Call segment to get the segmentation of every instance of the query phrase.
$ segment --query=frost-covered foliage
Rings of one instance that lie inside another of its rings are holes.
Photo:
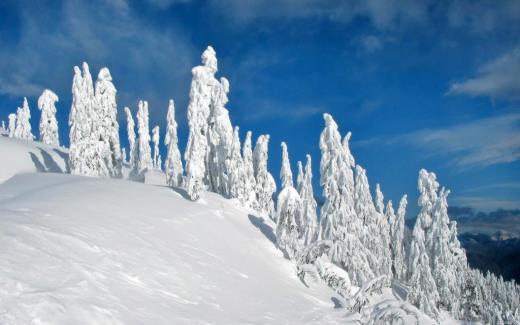
[[[8,136],[11,138],[15,137],[16,123],[16,114],[14,113],[10,113],[8,116]]]
[[[363,307],[369,302],[369,298],[375,293],[381,293],[383,288],[387,284],[388,280],[386,275],[382,275],[365,282],[358,290],[354,296],[350,297],[347,302],[348,309],[351,311],[360,312]]]
[[[45,89],[42,93],[38,100],[38,107],[41,111],[41,115],[39,127],[40,141],[46,144],[54,146],[59,146],[58,123],[56,119],[56,109],[55,104],[59,99],[57,95],[53,92],[51,90]]]
[[[220,82],[213,80],[212,100],[210,107],[210,113],[208,123],[208,140],[209,150],[207,159],[209,183],[210,189],[225,196],[232,196],[230,192],[230,177],[227,162],[230,158],[232,149],[233,133],[233,128],[229,117],[229,113],[225,106],[228,101],[229,83],[226,78],[221,78]]]
[[[97,122],[94,122],[94,127],[97,127],[100,139],[106,143],[110,152],[106,159],[106,165],[109,171],[111,177],[122,178],[122,162],[119,135],[119,125],[117,119],[117,108],[116,97],[117,91],[112,81],[112,77],[108,68],[104,67],[99,71],[97,80],[95,86],[95,109]]]
[[[139,101],[138,106],[137,120],[138,130],[138,155],[139,157],[137,169],[139,175],[142,177],[146,171],[153,169],[153,163],[151,154],[149,124],[149,120],[148,101]]]
[[[245,200],[244,205],[251,208],[258,210],[259,206],[256,196],[256,183],[253,160],[252,141],[252,132],[248,131],[245,138],[242,149],[242,165],[244,173],[243,178],[243,182],[244,198]]]
[[[303,166],[301,161],[298,161],[297,164],[298,171],[296,185],[296,189],[300,195],[301,197],[302,186],[304,177]]]
[[[256,182],[256,186],[255,190],[256,194],[256,199],[258,203],[258,212],[265,216],[269,216],[273,219],[277,218],[274,210],[273,195],[276,191],[276,184],[273,177],[269,172],[267,168],[269,135],[260,135],[257,140],[253,155],[253,165]]]
[[[153,151],[153,165],[154,169],[161,170],[161,164],[160,159],[161,161],[159,149],[160,137],[160,128],[159,126],[155,126],[152,130],[152,143],[154,144]]]
[[[30,119],[31,117],[29,106],[26,97],[24,97],[23,104],[21,108],[20,106],[17,110],[16,123],[16,127],[14,133],[14,137],[25,140],[33,141],[34,137],[31,131]]]
[[[282,165],[280,173],[281,182],[283,187],[277,198],[277,221],[276,234],[278,247],[286,253],[290,259],[295,257],[302,248],[302,244],[300,240],[302,227],[302,201],[299,194],[293,186],[292,175],[286,142],[281,142],[282,154]]]
[[[177,124],[175,117],[175,110],[174,101],[170,98],[169,103],[167,117],[167,129],[165,137],[165,144],[167,147],[167,158],[165,162],[165,169],[167,181],[167,185],[174,187],[178,187],[182,185],[183,175],[183,167],[181,159],[181,155],[178,147]]]
[[[192,68],[192,79],[189,97],[188,115],[189,137],[184,156],[186,164],[186,172],[185,185],[188,195],[193,201],[199,198],[201,190],[205,189],[208,182],[208,172],[206,168],[209,151],[208,140],[208,121],[211,111],[211,107],[216,80],[214,76],[217,70],[217,63],[216,54],[212,47],[210,46],[202,53],[202,61],[203,65]]]
[[[317,214],[317,204],[314,196],[314,192],[312,182],[313,175],[312,174],[312,165],[311,156],[307,154],[306,159],[305,172],[302,177],[301,184],[301,188],[299,193],[302,200],[301,219],[301,225],[302,229],[300,234],[304,246],[307,246],[314,242],[318,239],[319,232]]]
[[[233,137],[231,145],[231,150],[225,164],[226,173],[228,181],[228,185],[229,197],[234,198],[238,198],[241,203],[244,204],[247,202],[246,191],[245,187],[246,181],[246,175],[245,171],[243,167],[243,162],[241,154],[241,147],[239,133],[239,128],[238,126],[234,128]]]
[[[139,162],[138,149],[138,144],[136,141],[135,127],[135,123],[131,112],[129,108],[125,106],[124,110],[126,115],[127,125],[127,131],[129,147],[130,148],[129,153],[130,177],[134,177],[138,174],[138,170],[137,170]]]
[[[79,175],[97,177],[108,177],[110,172],[106,163],[111,154],[109,146],[100,133],[100,126],[99,111],[96,107],[97,103],[95,98],[92,77],[89,70],[88,64],[84,62],[82,68],[82,72],[76,65],[74,68],[74,74],[72,88],[72,104],[69,119],[69,136],[70,140],[69,159],[69,165],[72,174]]]
[[[405,216],[407,204],[407,195],[405,195],[400,199],[397,215],[394,212],[391,201],[388,202],[386,209],[386,215],[387,219],[390,224],[390,246],[392,261],[392,272],[394,279],[399,280],[404,279],[406,272],[404,241],[405,220]]]

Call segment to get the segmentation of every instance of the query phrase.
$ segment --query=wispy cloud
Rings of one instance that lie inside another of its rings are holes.
[[[516,209],[520,208],[520,200],[510,200],[497,198],[493,197],[483,196],[455,196],[450,199],[451,200],[451,204],[456,205],[465,206],[469,206],[477,210],[486,211],[490,211],[498,209],[496,208],[509,209]]]
[[[478,69],[476,77],[459,82],[453,83],[450,87],[448,94],[453,95],[486,96],[493,98],[501,98],[515,100],[520,100],[520,46],[510,52],[484,65]]]
[[[520,114],[511,114],[502,116],[482,119],[467,123],[439,129],[426,129],[391,137],[378,137],[363,141],[358,141],[354,145],[368,145],[381,144],[386,145],[405,144],[413,146],[420,150],[426,156],[437,156],[446,157],[448,164],[459,168],[482,167],[503,163],[510,163],[520,159]]]
[[[471,188],[465,190],[465,192],[475,192],[486,191],[491,189],[495,190],[496,189],[512,189],[512,190],[516,189],[520,189],[520,182],[504,182],[500,183],[497,183],[484,185]]]

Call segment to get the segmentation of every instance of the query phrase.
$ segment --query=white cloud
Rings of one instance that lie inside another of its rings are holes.
[[[511,114],[502,116],[482,119],[471,122],[440,129],[425,129],[403,135],[383,138],[380,137],[354,143],[358,145],[371,145],[378,144],[389,145],[404,144],[411,145],[419,149],[425,157],[434,156],[446,158],[447,163],[460,169],[489,166],[504,163],[509,163],[520,160],[520,114]]]
[[[477,76],[458,83],[453,83],[449,89],[448,94],[455,95],[484,96],[488,96],[494,98],[502,98],[514,100],[520,100],[520,48],[515,48],[510,52],[480,67],[477,72]]]
[[[493,197],[481,196],[455,196],[449,200],[451,200],[451,204],[457,206],[468,206],[481,211],[493,211],[499,208],[504,209],[520,209],[520,200],[514,200],[502,199]]]

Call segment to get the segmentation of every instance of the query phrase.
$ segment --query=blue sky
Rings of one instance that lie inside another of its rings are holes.
[[[192,67],[200,63],[200,54],[209,43],[215,48],[219,61],[219,76],[228,77],[231,87],[229,107],[232,122],[240,126],[242,137],[249,129],[256,135],[270,133],[270,169],[278,177],[280,161],[280,141],[287,141],[293,166],[309,152],[314,160],[315,180],[319,175],[319,135],[323,125],[322,112],[332,113],[343,134],[352,130],[352,148],[357,163],[366,168],[372,187],[379,181],[387,198],[397,201],[403,193],[408,193],[413,207],[417,196],[416,181],[419,169],[423,167],[436,172],[441,183],[452,190],[449,204],[470,206],[480,210],[520,208],[520,2],[513,0],[492,1],[476,0],[415,1],[405,0],[336,1],[332,0],[240,0],[56,1],[4,1],[0,1],[0,119],[6,120],[27,95],[31,107],[33,127],[36,131],[39,115],[35,100],[45,87],[54,90],[61,99],[57,106],[62,141],[68,142],[67,119],[70,107],[73,66],[87,60],[95,76],[102,66],[109,66],[118,92],[122,140],[126,139],[123,106],[130,106],[135,113],[138,99],[149,100],[152,125],[158,124],[164,129],[168,99],[173,98],[176,102],[182,150],[187,140],[186,112]]]

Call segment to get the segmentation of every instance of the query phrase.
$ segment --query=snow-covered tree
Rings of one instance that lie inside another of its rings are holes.
[[[282,164],[280,173],[280,177],[282,185],[282,191],[279,193],[277,203],[277,224],[276,231],[278,247],[284,251],[287,255],[291,259],[297,256],[302,247],[300,240],[301,220],[302,200],[293,185],[292,175],[286,142],[281,142],[282,154]]]
[[[16,122],[16,114],[12,113],[11,112],[8,116],[8,135],[11,139],[12,138],[15,136]]]
[[[301,182],[301,187],[300,196],[302,200],[301,217],[301,228],[300,236],[305,247],[311,244],[317,240],[319,232],[317,214],[317,204],[314,196],[314,192],[312,182],[313,175],[312,174],[312,165],[311,156],[307,154],[306,157],[305,173]]]
[[[159,148],[160,138],[160,130],[159,126],[155,126],[152,130],[152,143],[154,144],[153,155],[153,165],[154,169],[160,170],[161,169],[160,156]]]
[[[69,117],[70,136],[69,163],[71,174],[98,177],[109,177],[109,170],[106,163],[110,155],[110,151],[108,143],[102,138],[100,128],[100,119],[98,106],[94,93],[94,89],[91,75],[89,69],[88,64],[84,62],[82,73],[76,65],[74,68],[74,75],[72,88],[73,98],[71,110]]]
[[[139,157],[137,170],[142,177],[149,170],[153,170],[153,164],[151,154],[150,141],[149,122],[148,101],[139,101],[138,106],[139,107],[137,115],[138,131],[138,151]]]
[[[213,80],[212,100],[210,106],[210,114],[208,118],[208,140],[209,150],[207,160],[207,167],[210,189],[225,196],[229,196],[230,187],[229,180],[230,176],[227,169],[226,164],[231,154],[233,137],[233,128],[229,117],[229,113],[225,106],[228,101],[229,83],[226,78],[221,78],[220,82]]]
[[[20,139],[32,141],[34,137],[31,131],[30,119],[31,117],[29,106],[26,97],[24,97],[23,104],[21,108],[19,107],[17,110],[16,126],[14,136]]]
[[[256,143],[253,155],[253,164],[256,181],[256,189],[255,189],[259,212],[265,216],[269,216],[274,220],[276,218],[274,208],[273,195],[276,191],[276,184],[272,176],[267,169],[269,135],[260,135]]]
[[[390,201],[388,202],[386,210],[386,215],[390,225],[391,236],[390,245],[392,260],[392,272],[395,279],[400,280],[404,277],[406,270],[406,266],[404,258],[404,237],[405,217],[407,202],[407,195],[405,195],[400,199],[397,215],[395,215]]]
[[[303,166],[301,161],[298,161],[297,164],[298,170],[296,186],[296,189],[301,196],[301,193],[303,182],[304,177]]]
[[[1,122],[1,127],[3,131],[6,131],[5,121],[3,119]]]
[[[123,163],[127,163],[128,162],[127,157],[126,148],[124,147],[121,148],[121,153],[122,161]]]
[[[59,99],[57,95],[53,92],[51,90],[45,89],[41,95],[38,100],[38,107],[41,111],[41,115],[39,127],[40,141],[46,144],[54,146],[59,146],[58,123],[56,119],[56,109],[55,104]]]
[[[204,189],[208,183],[208,179],[206,167],[207,156],[209,151],[208,144],[208,119],[210,114],[212,101],[212,94],[214,90],[216,79],[213,77],[217,70],[217,63],[216,54],[212,47],[210,46],[202,53],[202,66],[197,66],[192,69],[192,79],[190,91],[190,99],[188,109],[189,138],[184,156],[186,164],[186,169],[185,186],[189,196],[193,200],[197,200],[200,195],[200,191]]]
[[[232,142],[231,147],[231,151],[225,165],[227,177],[228,177],[229,197],[234,198],[238,198],[241,203],[245,204],[247,201],[245,185],[246,174],[243,165],[242,157],[240,152],[241,148],[240,140],[239,135],[239,128],[237,125],[234,130]]]
[[[130,174],[133,178],[138,172],[138,145],[136,141],[135,127],[135,123],[131,112],[129,108],[125,106],[124,110],[126,114],[127,122],[127,131],[129,146],[129,154]]]
[[[429,173],[423,169],[419,173],[418,187],[420,192],[420,196],[418,202],[421,210],[416,220],[413,230],[408,259],[408,282],[411,288],[410,292],[407,299],[413,304],[432,317],[437,318],[439,313],[437,308],[439,301],[439,296],[436,283],[433,277],[430,264],[430,252],[427,247],[427,241],[426,234],[430,229],[432,220],[431,216],[437,196],[438,182],[437,184],[435,174]]]
[[[183,167],[181,159],[181,155],[178,147],[177,124],[175,117],[175,110],[174,101],[170,98],[169,103],[167,117],[167,130],[165,138],[165,144],[167,147],[167,158],[165,162],[165,169],[167,181],[167,185],[174,187],[178,187],[182,185],[183,175]]]
[[[95,87],[95,108],[97,119],[94,123],[97,128],[101,140],[108,145],[109,155],[105,158],[110,177],[122,178],[122,163],[119,133],[119,125],[117,119],[117,108],[116,97],[117,91],[112,81],[112,77],[108,68],[103,67],[99,72]]]
[[[252,133],[253,132],[249,131],[246,133],[246,137],[243,144],[242,153],[244,173],[244,196],[246,199],[245,205],[251,208],[255,209],[259,209],[258,201],[257,201],[255,189],[256,189],[256,182],[254,168],[253,160],[252,141]]]

